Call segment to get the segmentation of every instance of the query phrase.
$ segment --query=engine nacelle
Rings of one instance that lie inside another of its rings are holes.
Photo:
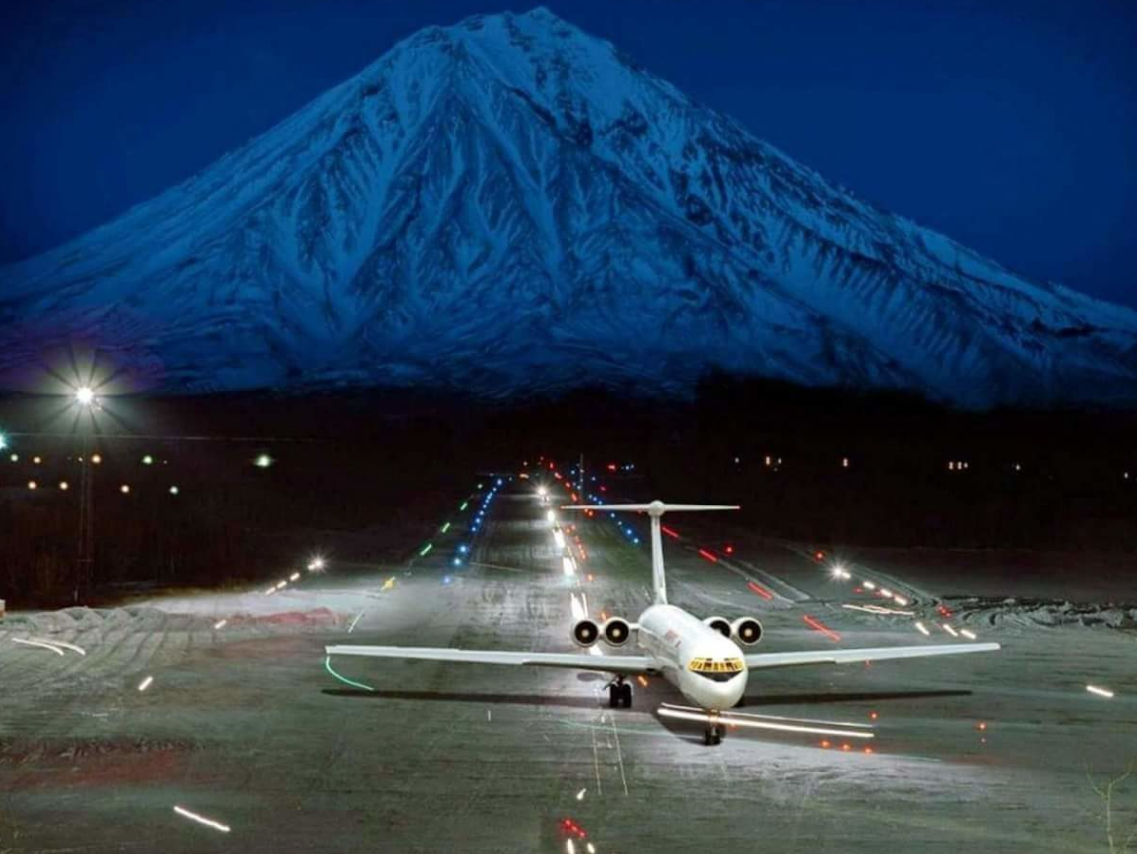
[[[710,628],[728,638],[732,636],[732,625],[726,618],[718,616],[712,616],[704,619],[702,622]]]
[[[762,624],[756,619],[752,617],[742,617],[735,620],[730,627],[730,635],[735,642],[745,646],[751,646],[756,644],[761,640],[763,633]]]
[[[611,617],[603,623],[602,633],[605,641],[608,645],[616,647],[621,646],[627,642],[631,636],[631,626],[625,619],[618,617]]]
[[[587,648],[592,646],[600,639],[600,629],[597,623],[593,620],[586,618],[578,621],[572,626],[571,633],[572,641],[579,646]]]

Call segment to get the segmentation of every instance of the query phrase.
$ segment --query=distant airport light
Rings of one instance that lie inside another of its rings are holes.
[[[922,622],[917,621],[914,625],[923,635],[928,636],[930,635],[930,631],[924,626]]]
[[[273,465],[274,459],[266,453],[262,453],[254,459],[254,465],[259,468],[266,469]]]
[[[147,676],[138,686],[137,690],[140,692],[144,692],[150,687],[154,680],[152,676]]]
[[[12,453],[9,458],[11,462],[18,462],[20,456],[16,453]]]
[[[39,457],[38,455],[33,457],[33,464],[39,465],[42,461],[40,455]]]
[[[60,481],[59,486],[60,490],[65,491],[69,490],[69,485],[67,481]]]
[[[953,627],[946,623],[942,624],[942,626],[945,631],[954,637],[958,637],[958,633]]]
[[[120,487],[120,492],[127,495],[130,491],[130,486],[127,484],[122,484]]]
[[[214,630],[219,630],[225,627],[227,623],[227,619],[222,619],[212,626]]]
[[[893,598],[895,602],[899,605],[904,606],[908,606],[909,602],[906,598],[898,594],[894,594]]]
[[[550,509],[546,513],[546,519],[549,523],[556,521],[556,515],[554,511]]]
[[[595,846],[589,841],[586,845],[586,849],[589,854],[595,854],[596,850]]]
[[[174,495],[179,495],[179,487],[175,485],[171,485],[169,489],[169,494]]]
[[[862,586],[866,589],[871,590],[875,590],[876,586],[874,582],[868,580],[862,581]]]
[[[37,489],[37,482],[34,480],[30,480],[28,483],[28,489],[33,490]]]
[[[289,581],[294,582],[299,579],[301,574],[298,570],[291,575],[290,574]]]
[[[98,465],[102,463],[102,458],[100,454],[96,453],[91,456],[91,460],[92,464]]]
[[[143,456],[141,461],[145,465],[153,465],[153,457],[148,454]]]
[[[883,596],[887,598],[891,598],[893,592],[886,588],[881,588],[879,592],[881,596]]]
[[[964,637],[970,640],[975,640],[977,637],[975,633],[968,629],[961,629],[960,634]]]
[[[309,562],[307,567],[309,571],[319,572],[324,569],[325,564],[324,557],[316,556]]]
[[[1115,696],[1113,691],[1108,689],[1092,685],[1086,685],[1086,691],[1105,698],[1112,698]]]
[[[583,788],[577,792],[576,797],[576,801],[582,801],[586,794],[588,788]]]
[[[176,813],[186,818],[224,833],[230,833],[229,826],[205,817],[179,806],[172,807]]]
[[[287,586],[288,582],[287,580],[282,580],[275,585],[277,590],[282,589]]]

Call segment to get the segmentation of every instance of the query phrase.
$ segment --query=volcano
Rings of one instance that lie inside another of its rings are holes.
[[[139,372],[153,390],[196,393],[243,390],[381,387],[456,389],[486,398],[544,395],[597,384],[652,395],[687,395],[709,371],[814,386],[903,390],[960,406],[1091,404],[1128,405],[1137,401],[1137,313],[1054,284],[1029,281],[935,232],[869,204],[763,142],[730,118],[700,105],[608,44],[539,8],[526,14],[481,16],[417,32],[358,74],[190,179],[68,244],[0,271],[0,369],[8,386],[55,350],[82,342],[97,349],[101,360]]]

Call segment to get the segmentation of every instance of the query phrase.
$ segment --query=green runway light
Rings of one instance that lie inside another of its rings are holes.
[[[469,502],[467,501],[461,504],[459,508],[460,511],[464,511],[468,506]]]
[[[449,529],[451,525],[452,524],[448,521],[440,529],[441,533],[446,533]]]
[[[331,659],[330,655],[326,657],[325,664],[327,671],[334,677],[340,681],[348,685],[370,691],[374,691],[375,689],[365,684],[353,681],[336,672],[332,667],[330,663]]]
[[[424,547],[419,554],[420,556],[424,556],[431,551],[433,547],[433,543],[427,543]]]

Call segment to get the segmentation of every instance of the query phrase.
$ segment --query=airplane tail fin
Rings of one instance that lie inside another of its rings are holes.
[[[651,520],[652,578],[655,604],[667,604],[665,571],[662,553],[661,518],[665,512],[679,512],[727,510],[739,510],[739,505],[716,505],[668,504],[657,500],[647,504],[566,505],[561,509],[570,510],[585,510],[589,509],[614,512],[646,512]]]

